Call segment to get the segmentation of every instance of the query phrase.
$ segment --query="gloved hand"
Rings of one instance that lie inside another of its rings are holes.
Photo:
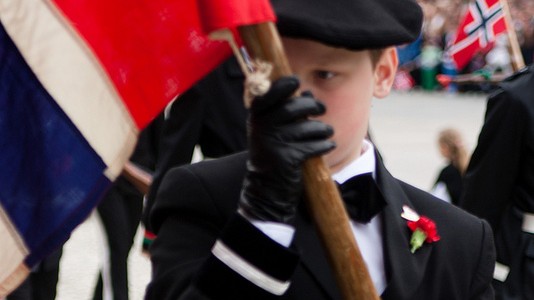
[[[290,98],[298,88],[300,83],[296,77],[283,77],[275,82],[265,96],[255,98],[251,106],[248,127],[249,157],[247,164],[247,171],[239,204],[239,211],[247,217],[252,219],[286,223],[290,223],[296,212],[297,206],[303,190],[301,164],[308,158],[321,155],[335,148],[334,142],[328,139],[333,133],[332,127],[316,120],[309,120],[308,116],[315,116],[324,114],[325,106],[312,97],[311,92],[303,93],[300,97]]]

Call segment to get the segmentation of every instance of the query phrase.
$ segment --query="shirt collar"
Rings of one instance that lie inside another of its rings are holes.
[[[375,177],[376,161],[374,148],[373,144],[369,141],[365,139],[362,146],[362,154],[356,159],[339,171],[332,175],[332,178],[339,184],[343,184],[347,180],[357,175],[368,173],[372,173],[373,177]]]

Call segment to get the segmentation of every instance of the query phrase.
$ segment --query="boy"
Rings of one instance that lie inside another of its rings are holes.
[[[287,77],[276,81],[266,95],[253,100],[249,118],[249,151],[243,153],[170,171],[161,186],[150,220],[158,236],[152,248],[153,278],[147,290],[147,299],[340,299],[340,295],[317,236],[302,204],[302,162],[312,156],[323,155],[335,181],[339,184],[350,215],[352,228],[376,289],[383,299],[492,299],[493,291],[490,284],[494,263],[493,242],[488,224],[393,178],[383,166],[366,136],[372,97],[383,98],[389,93],[397,66],[396,45],[411,41],[419,35],[422,15],[419,6],[410,0],[338,0],[334,1],[282,0],[271,1],[278,17],[278,26],[292,70],[299,77]],[[441,240],[410,249],[411,232],[402,216],[404,205],[434,220]],[[350,193],[357,195],[356,204],[350,204]],[[303,94],[291,97],[299,87]]]

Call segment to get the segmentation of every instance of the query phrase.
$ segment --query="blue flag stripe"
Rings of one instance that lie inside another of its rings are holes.
[[[107,167],[102,160],[93,150],[77,129],[40,83],[26,63],[2,26],[0,34],[0,154],[0,203],[31,252],[25,261],[30,268],[68,239],[71,231],[86,218],[110,184],[110,180],[103,174]]]

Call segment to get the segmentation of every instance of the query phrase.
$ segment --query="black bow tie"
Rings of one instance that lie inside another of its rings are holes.
[[[338,186],[342,197],[345,203],[347,212],[352,220],[363,223],[367,223],[377,214],[382,210],[386,203],[373,178],[371,173],[366,173],[351,178],[342,184]]]

